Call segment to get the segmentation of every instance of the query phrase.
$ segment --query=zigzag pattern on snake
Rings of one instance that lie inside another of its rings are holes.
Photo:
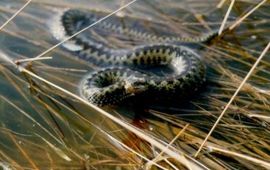
[[[83,60],[100,65],[105,66],[105,68],[90,74],[85,77],[82,81],[79,88],[82,97],[95,104],[100,106],[118,103],[131,96],[143,94],[146,95],[153,95],[165,97],[175,95],[181,95],[186,96],[200,88],[205,80],[205,66],[198,55],[192,49],[182,46],[172,44],[175,42],[205,42],[217,35],[215,31],[199,37],[190,38],[186,37],[178,37],[171,35],[159,36],[150,32],[143,32],[135,29],[124,27],[117,22],[113,23],[106,20],[95,25],[95,29],[101,29],[109,32],[113,32],[141,39],[152,43],[148,45],[137,46],[132,49],[113,49],[91,38],[91,33],[87,36],[79,34],[74,38],[75,44],[82,48],[76,52],[77,57]],[[61,18],[61,23],[67,36],[70,36],[85,27],[99,20],[103,16],[92,12],[88,12],[76,9],[65,11]]]

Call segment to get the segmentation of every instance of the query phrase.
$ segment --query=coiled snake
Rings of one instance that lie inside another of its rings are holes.
[[[113,32],[145,40],[149,42],[159,42],[158,44],[152,43],[150,45],[138,46],[132,49],[114,50],[91,38],[91,34],[87,36],[79,34],[74,38],[75,44],[81,47],[77,52],[78,58],[97,64],[106,65],[104,69],[97,71],[86,76],[82,81],[79,89],[82,96],[89,101],[97,105],[108,105],[118,103],[131,96],[143,94],[145,96],[149,95],[158,97],[178,95],[186,96],[195,91],[202,85],[205,79],[205,66],[198,55],[190,49],[186,47],[178,45],[173,45],[174,42],[204,42],[212,38],[216,33],[211,33],[195,38],[176,37],[172,35],[158,36],[149,32],[145,32],[122,26],[117,21],[113,23],[111,22],[103,21],[95,25],[95,29],[102,29],[109,32]],[[64,12],[61,18],[61,23],[67,36],[70,36],[86,26],[97,21],[102,17],[98,14],[75,9],[71,9]],[[165,73],[161,69],[170,70]]]

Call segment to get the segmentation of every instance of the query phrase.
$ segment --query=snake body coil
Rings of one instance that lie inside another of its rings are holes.
[[[190,49],[186,47],[172,44],[174,42],[203,42],[212,38],[217,33],[210,33],[198,38],[194,38],[176,37],[171,35],[163,36],[159,36],[151,33],[124,27],[117,22],[113,23],[103,21],[94,26],[97,31],[100,29],[110,32],[114,32],[130,36],[152,42],[159,42],[159,44],[154,44],[136,47],[132,49],[115,50],[92,38],[92,34],[84,35],[78,34],[74,39],[75,43],[83,48],[76,52],[79,58],[89,62],[108,67],[88,75],[82,80],[79,90],[82,96],[89,101],[98,105],[105,105],[118,103],[130,96],[139,95],[161,96],[166,97],[176,95],[186,96],[195,91],[202,85],[205,79],[205,67],[198,55]],[[86,12],[79,10],[68,10],[62,15],[61,22],[67,36],[70,36],[85,27],[99,20],[103,16],[95,13]]]

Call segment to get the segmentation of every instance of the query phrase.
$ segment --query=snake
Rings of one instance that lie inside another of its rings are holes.
[[[101,30],[108,33],[115,33],[143,40],[150,43],[136,46],[131,49],[116,49],[109,47],[105,44],[93,38],[91,31],[86,34],[78,34],[72,40],[80,49],[76,51],[76,56],[80,59],[95,64],[105,66],[100,69],[89,74],[84,77],[79,86],[79,90],[81,97],[98,106],[113,105],[117,104],[133,96],[164,98],[165,99],[174,96],[188,96],[197,91],[205,82],[206,67],[200,56],[190,48],[183,45],[178,45],[174,43],[181,42],[195,43],[206,42],[218,34],[214,31],[198,37],[181,37],[169,34],[158,35],[148,30],[144,30],[137,27],[128,27],[120,23],[123,18],[116,16],[111,20],[104,20],[97,22],[105,15],[94,11],[87,11],[79,9],[70,9],[65,11],[61,16],[60,22],[66,36],[71,36],[88,25],[98,22],[92,29],[97,32]]]

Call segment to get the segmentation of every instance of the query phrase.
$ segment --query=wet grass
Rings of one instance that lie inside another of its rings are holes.
[[[269,53],[270,29],[269,20],[269,1],[252,1],[248,0],[234,1],[224,1],[210,0],[202,2],[197,0],[191,1],[143,1],[139,0],[120,13],[132,17],[135,22],[141,23],[144,18],[167,25],[166,29],[178,35],[196,36],[211,30],[222,30],[222,25],[233,29],[225,32],[221,38],[217,38],[209,44],[197,44],[193,47],[203,57],[207,67],[207,83],[204,89],[198,95],[187,101],[176,101],[169,103],[152,103],[135,110],[131,105],[125,105],[106,108],[98,108],[80,98],[77,91],[78,85],[81,79],[87,72],[98,68],[87,63],[74,59],[73,55],[60,47],[43,53],[59,42],[52,37],[48,24],[57,13],[64,8],[75,8],[97,9],[107,12],[112,12],[129,1],[82,1],[81,3],[65,1],[57,4],[46,1],[33,1],[17,16],[1,29],[0,80],[0,167],[8,167],[12,169],[266,169],[270,169],[269,106],[270,97],[269,68],[270,62]],[[7,0],[0,3],[0,22],[4,23],[25,4],[25,1],[15,1],[11,2]],[[105,41],[120,47],[129,47],[144,42],[114,35],[107,35]],[[36,61],[26,66],[27,61],[34,58]],[[36,60],[37,55],[44,58],[45,60]],[[123,17],[124,22],[128,24],[132,23]],[[143,23],[144,28],[150,27],[148,23]],[[165,28],[151,28],[163,31]],[[253,71],[248,74],[253,66]],[[257,60],[258,65],[254,65]]]

